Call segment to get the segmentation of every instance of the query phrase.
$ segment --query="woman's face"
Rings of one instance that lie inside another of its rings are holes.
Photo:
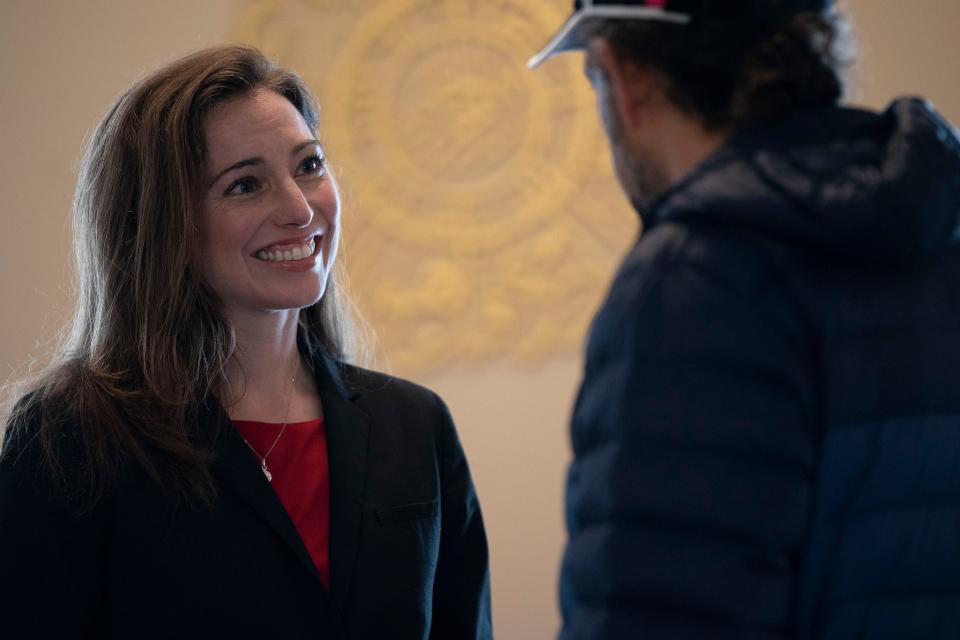
[[[339,238],[339,197],[319,143],[299,112],[287,99],[272,91],[261,89],[215,106],[205,119],[205,140],[207,152],[207,189],[203,200],[201,258],[204,277],[219,297],[226,315],[251,311],[262,312],[302,308],[320,301],[333,265]]]

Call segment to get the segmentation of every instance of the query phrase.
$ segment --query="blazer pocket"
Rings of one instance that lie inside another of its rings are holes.
[[[380,525],[389,525],[411,520],[430,518],[439,516],[439,500],[434,501],[414,503],[388,508],[376,510],[377,518]]]

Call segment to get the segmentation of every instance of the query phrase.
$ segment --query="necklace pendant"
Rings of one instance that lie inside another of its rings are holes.
[[[272,475],[268,469],[265,460],[261,460],[261,469],[266,478],[268,482],[272,482]]]

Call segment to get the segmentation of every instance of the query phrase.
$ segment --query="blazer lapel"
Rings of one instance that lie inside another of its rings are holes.
[[[212,399],[207,401],[205,411],[207,419],[214,421],[221,421],[225,428],[218,429],[217,456],[213,464],[214,471],[242,496],[252,509],[269,524],[307,569],[319,582],[320,576],[292,521],[238,432],[229,423],[229,419]]]
[[[313,352],[314,373],[323,406],[330,468],[330,529],[331,597],[339,610],[343,607],[356,564],[364,505],[369,429],[369,417],[353,404],[351,394],[344,384],[336,364],[326,354]]]

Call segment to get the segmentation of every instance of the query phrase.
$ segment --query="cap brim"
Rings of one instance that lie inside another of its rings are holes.
[[[585,49],[591,23],[599,19],[627,19],[650,20],[680,24],[690,23],[690,15],[669,11],[655,7],[620,5],[592,5],[573,13],[544,47],[528,61],[527,66],[531,69],[535,68],[548,58],[566,51]]]

